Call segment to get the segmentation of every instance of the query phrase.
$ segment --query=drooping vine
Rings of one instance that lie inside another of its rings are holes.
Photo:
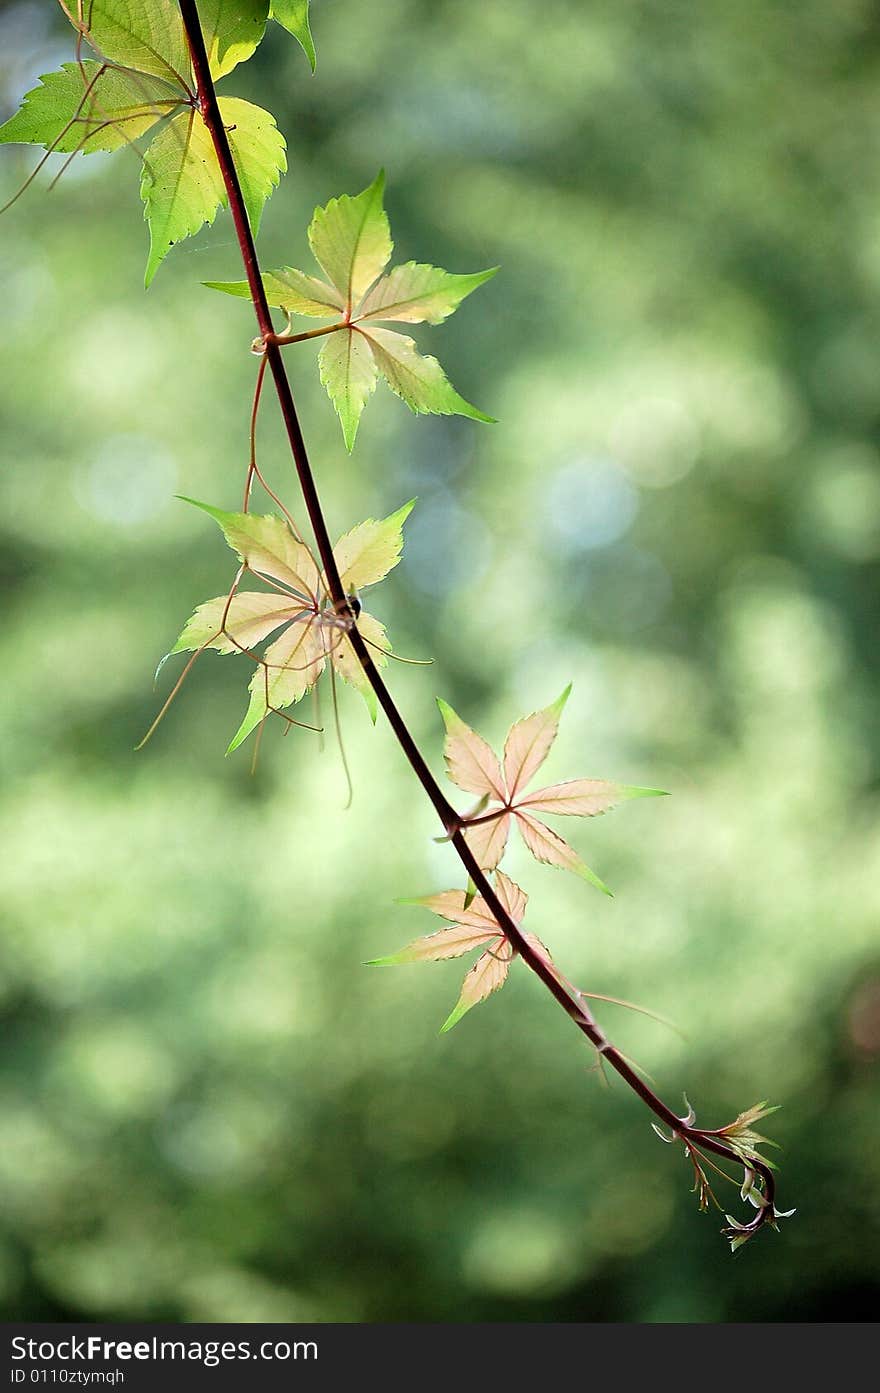
[[[210,288],[251,300],[257,320],[258,375],[251,416],[251,447],[240,513],[196,504],[218,523],[237,560],[227,593],[198,604],[169,653],[190,655],[157,720],[161,718],[195,661],[208,650],[246,658],[253,667],[246,712],[228,747],[233,750],[273,719],[309,727],[289,712],[328,672],[336,705],[336,676],[362,693],[374,722],[381,709],[461,863],[465,884],[418,900],[448,925],[374,964],[387,966],[457,957],[480,950],[443,1031],[503,985],[516,957],[537,976],[596,1052],[601,1064],[616,1072],[648,1107],[661,1140],[684,1147],[701,1209],[715,1202],[714,1177],[733,1181],[756,1212],[746,1223],[727,1214],[726,1234],[734,1250],[785,1215],[776,1207],[774,1169],[760,1149],[768,1142],[753,1126],[773,1109],[760,1102],[720,1129],[699,1127],[690,1104],[681,1116],[665,1103],[605,1034],[588,1003],[599,995],[577,988],[561,971],[544,942],[522,925],[528,896],[499,868],[514,826],[537,861],[570,870],[602,891],[608,888],[544,817],[601,815],[622,801],[660,792],[585,777],[529,788],[556,737],[568,688],[555,703],[513,724],[501,758],[442,700],[448,777],[478,802],[459,813],[445,796],[381,675],[394,653],[384,626],[364,608],[360,594],[386,577],[400,559],[411,501],[384,519],[360,522],[332,545],[283,358],[286,349],[320,338],[319,373],[341,423],[346,448],[353,451],[363,408],[380,378],[416,413],[451,414],[492,421],[454,389],[436,359],[422,354],[413,339],[387,324],[436,324],[447,317],[498,269],[457,275],[417,261],[386,269],[393,251],[381,173],[360,195],[340,195],[315,212],[307,237],[324,278],[289,267],[262,272],[255,243],[263,207],[286,169],[286,144],[271,114],[235,96],[217,96],[216,84],[254,54],[271,19],[294,35],[315,70],[308,0],[58,0],[76,34],[73,60],[42,79],[0,131],[0,142],[38,144],[49,155],[134,148],[141,161],[140,190],[151,240],[145,278],[148,286],[172,247],[229,208],[246,279],[208,282]],[[312,540],[265,481],[255,456],[256,419],[267,375],[274,384]],[[252,509],[254,484],[260,484],[278,511],[264,516]],[[329,322],[297,332],[299,317]],[[273,307],[287,316],[280,332],[272,320]]]

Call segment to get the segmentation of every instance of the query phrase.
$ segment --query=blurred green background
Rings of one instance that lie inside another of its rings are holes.
[[[224,88],[270,106],[288,138],[291,172],[267,209],[261,243],[265,263],[309,266],[305,229],[315,203],[363,188],[384,164],[396,254],[465,272],[501,262],[504,272],[419,342],[500,425],[416,418],[380,387],[349,460],[306,344],[288,358],[333,535],[418,495],[403,563],[372,601],[401,654],[434,657],[433,669],[394,667],[392,686],[436,770],[442,769],[438,692],[495,743],[512,720],[575,684],[547,776],[597,775],[668,788],[674,796],[563,829],[617,894],[613,901],[513,850],[508,869],[531,893],[528,921],[583,986],[632,998],[676,1020],[688,1039],[609,1005],[600,1019],[675,1105],[684,1088],[708,1126],[765,1096],[785,1106],[768,1127],[784,1148],[781,1199],[798,1217],[730,1259],[717,1214],[698,1214],[683,1157],[656,1142],[644,1108],[619,1084],[605,1090],[573,1028],[526,971],[446,1038],[436,1032],[458,993],[462,963],[376,972],[361,965],[438,923],[394,899],[458,884],[455,862],[389,734],[347,690],[340,703],[357,795],[347,813],[338,755],[303,732],[268,731],[255,778],[247,749],[222,757],[244,709],[248,664],[207,654],[150,747],[132,753],[172,680],[151,675],[194,605],[229,584],[231,559],[213,525],[173,494],[238,507],[254,368],[250,308],[202,290],[199,281],[241,274],[226,216],[169,257],[147,297],[141,289],[146,248],[133,155],[79,159],[52,193],[34,187],[2,218],[3,724],[0,1144],[0,1287],[7,1316],[33,1319],[751,1321],[863,1319],[876,1313],[880,1203],[876,1070],[880,1041],[880,833],[877,617],[880,579],[880,13],[869,0],[701,0],[506,0],[313,0],[318,77],[280,28]],[[35,78],[71,55],[71,35],[47,3],[19,3],[0,14],[0,98],[5,118]],[[270,397],[259,433],[263,467],[293,505],[297,492]],[[33,150],[3,151],[0,190],[7,198],[36,161]]]

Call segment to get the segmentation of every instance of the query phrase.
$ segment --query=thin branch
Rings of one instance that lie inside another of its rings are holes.
[[[385,685],[355,624],[346,635],[405,755],[434,808],[469,877],[514,949],[543,983],[604,1062],[608,1063],[655,1115],[683,1142],[691,1141],[739,1166],[743,1164],[734,1148],[682,1120],[653,1092],[608,1038],[582,1000],[576,1000],[525,937],[500,900],[463,836],[461,819],[442,792]],[[323,567],[331,602],[340,617],[354,618],[340,578],[282,356],[278,346],[263,285],[258,257],[229,143],[219,110],[195,0],[178,0],[190,51],[197,88],[198,107],[211,137],[219,163],[266,358],[272,374],[301,489]],[[758,1160],[749,1162],[762,1179],[767,1203],[750,1227],[758,1228],[766,1215],[772,1215],[775,1184],[772,1170]]]

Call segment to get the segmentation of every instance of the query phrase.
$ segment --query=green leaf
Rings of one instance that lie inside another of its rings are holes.
[[[270,113],[240,98],[220,98],[219,107],[226,129],[253,234],[257,236],[263,208],[287,167],[286,143]],[[224,191],[223,205],[227,205]]]
[[[293,268],[282,268],[263,274],[262,281],[268,304],[280,308],[292,314],[323,318],[334,317],[345,310],[343,298],[337,290],[317,278],[305,274]],[[246,280],[232,282],[203,282],[206,286],[227,294],[247,299],[251,298],[249,285]]]
[[[390,257],[393,246],[388,220],[383,208],[384,171],[380,171],[373,183],[358,196],[343,195],[330,201],[325,207],[316,209],[308,234],[313,253],[331,281],[341,292],[348,314],[380,274]]]
[[[81,64],[65,63],[60,70],[40,77],[41,85],[27,93],[18,112],[0,127],[0,142],[37,144],[61,153],[112,151],[135,140],[182,103],[178,89],[158,79],[106,68],[96,61],[88,60]]]
[[[150,230],[151,248],[144,282],[148,287],[170,247],[213,221],[219,207],[226,204],[226,192],[210,135],[203,121],[194,108],[175,116],[154,139],[145,155],[140,189]],[[241,99],[220,99],[220,109],[228,135],[252,227],[256,231],[263,206],[286,164],[284,142],[270,114]]]
[[[263,38],[269,14],[269,0],[198,0],[198,9],[213,78],[217,80],[230,72],[240,63],[250,58]]]
[[[456,275],[430,265],[408,262],[394,268],[370,289],[357,309],[356,319],[359,323],[370,319],[417,323],[421,322],[440,323],[453,313],[463,299],[497,273],[497,267],[479,273]]]
[[[149,286],[162,260],[173,245],[198,231],[203,224],[212,222],[224,198],[224,189],[210,136],[203,122],[193,108],[177,116],[154,138],[145,155],[141,179],[141,194],[150,231],[151,244],[144,284]]]
[[[450,384],[437,360],[433,357],[420,355],[412,339],[399,333],[370,325],[369,331],[361,331],[369,339],[377,366],[394,392],[417,414],[456,414],[487,423],[494,423],[494,419],[467,402]]]
[[[121,66],[161,78],[187,91],[190,82],[191,65],[178,5],[172,0],[85,0],[81,31],[99,56]],[[77,5],[68,0],[68,13],[76,29],[81,27],[76,21]]]
[[[129,69],[162,78],[184,89],[191,87],[191,67],[188,47],[177,0],[85,0],[81,32],[100,56]],[[212,75],[217,80],[253,54],[263,35],[269,12],[269,0],[198,0],[198,8]],[[77,29],[76,5],[68,1],[71,20]]]
[[[306,55],[313,73],[316,67],[316,54],[309,22],[309,0],[272,0],[270,11],[271,17],[284,27],[296,38]]]
[[[370,344],[365,336],[356,330],[344,329],[327,337],[319,356],[319,369],[321,381],[328,393],[341,422],[346,447],[350,454],[354,445],[359,422],[365,403],[375,388],[377,377],[377,364]]]

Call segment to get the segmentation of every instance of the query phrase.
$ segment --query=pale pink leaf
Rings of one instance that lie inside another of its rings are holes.
[[[524,916],[528,900],[527,894],[514,882],[500,870],[496,872],[495,883],[495,889],[502,904],[515,923],[519,924]]]
[[[465,977],[458,1003],[441,1029],[441,1033],[448,1031],[460,1020],[465,1013],[501,987],[507,979],[510,963],[514,954],[510,943],[502,939],[488,951],[483,953]]]
[[[506,810],[502,810],[497,817],[485,822],[481,821],[463,829],[465,839],[481,869],[490,871],[495,869],[503,857],[508,840],[510,825],[510,815]]]
[[[506,740],[504,754],[504,771],[511,801],[515,798],[519,790],[526,786],[546,758],[557,734],[561,713],[571,689],[570,684],[557,700],[550,706],[532,714],[512,726]]]
[[[457,924],[449,928],[441,930],[413,941],[395,954],[370,961],[367,965],[382,965],[387,966],[418,962],[437,961],[456,958],[495,939],[503,941],[497,925],[490,929],[484,925],[479,929]]]
[[[578,779],[565,781],[536,790],[520,800],[516,806],[538,812],[553,814],[590,817],[602,814],[641,790],[631,790],[626,786],[607,781],[591,779]]]
[[[482,897],[476,896],[467,905],[467,893],[461,890],[451,890],[405,902],[417,904],[429,910],[448,921],[478,930],[499,932],[497,922]]]
[[[363,694],[372,690],[365,672],[345,632],[328,626],[323,635],[325,648],[338,674],[347,682]],[[356,621],[362,637],[369,646],[371,659],[378,669],[387,666],[390,645],[384,626],[374,617],[363,610]]]
[[[539,937],[533,933],[527,931],[523,931],[523,936],[536,954],[548,965],[552,965],[552,957],[549,950]]]
[[[611,893],[595,873],[591,871],[567,842],[543,823],[520,810],[516,810],[515,814],[522,838],[531,854],[540,862],[569,870],[593,884],[607,894]]]
[[[438,698],[438,705],[445,724],[447,733],[444,749],[444,754],[449,777],[460,789],[480,795],[487,795],[498,802],[506,803],[503,779],[498,759],[487,743],[460,719],[455,711],[445,702]]]

